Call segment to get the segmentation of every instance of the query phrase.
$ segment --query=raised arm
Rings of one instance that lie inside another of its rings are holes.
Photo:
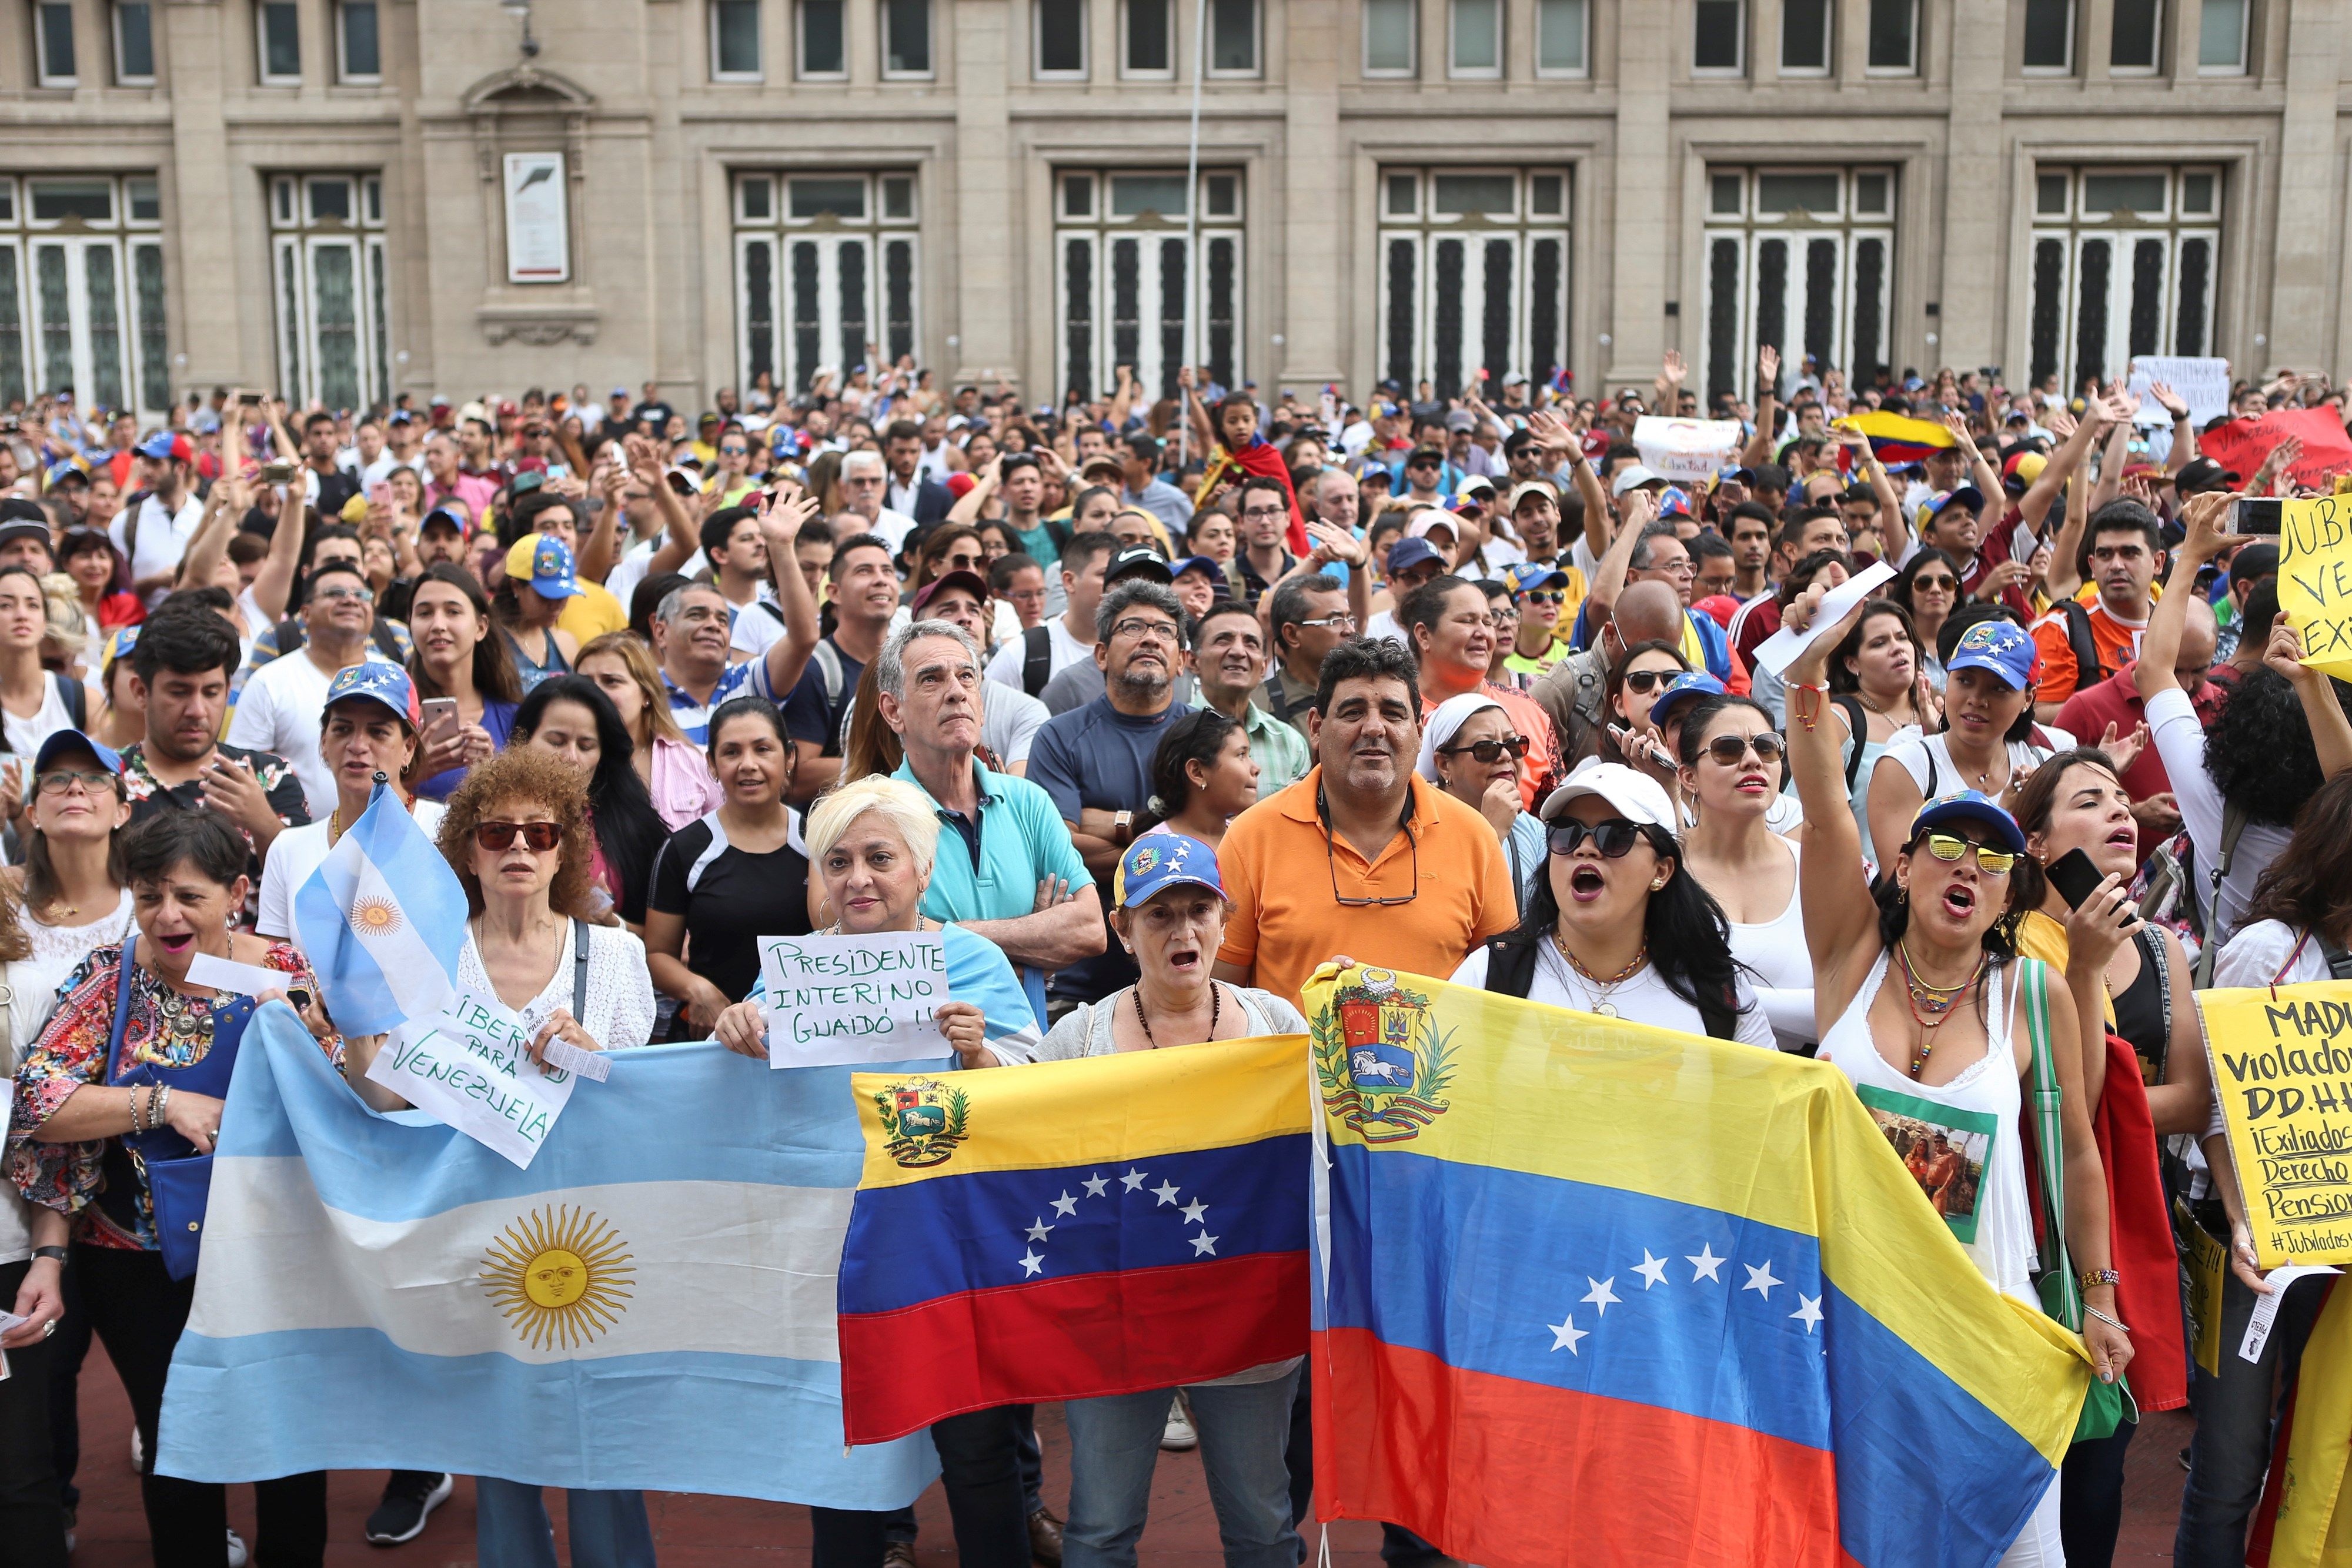
[[[2172,441],[2167,462],[2167,474],[2176,476],[2198,453],[2197,436],[2189,404],[2166,383],[2156,382],[2149,385],[2149,395],[2164,408],[2172,420]]]
[[[2081,588],[2082,579],[2078,566],[2092,505],[2089,485],[2073,484],[2066,489],[2063,522],[2049,547],[2050,557],[2044,575],[2044,588],[2053,601],[2070,598]]]
[[[2154,605],[2134,668],[2134,685],[2145,703],[2161,692],[2179,689],[2174,665],[2186,622],[2188,601],[2196,595],[2195,582],[2201,569],[2217,556],[2226,538],[2221,529],[2221,519],[2236,497],[2224,493],[2208,492],[2192,497],[2182,516],[2186,535],[2174,552],[2164,591]]]
[[[991,459],[975,482],[952,506],[945,520],[950,525],[975,525],[981,519],[988,501],[994,496],[1001,481],[1002,454]]]
[[[233,497],[245,493],[241,482],[225,477],[214,485],[197,529],[190,538],[174,573],[175,587],[204,586],[211,581],[225,553],[233,516],[241,516],[241,510],[230,507]],[[285,519],[281,515],[279,528],[283,531]]]
[[[2352,768],[2352,724],[2336,699],[2333,679],[2319,670],[2302,664],[2303,651],[2299,632],[2283,615],[2275,620],[2263,662],[2292,681],[2304,709],[2324,777],[2331,778]]]
[[[1588,598],[1598,614],[1612,612],[1615,600],[1622,591],[1630,566],[1630,559],[1644,528],[1651,519],[1654,503],[1648,493],[1636,491],[1626,497],[1626,517],[1598,563]],[[1588,639],[1597,636],[1600,622],[1596,617],[1588,624]]]
[[[1811,643],[1783,673],[1787,695],[1787,738],[1790,766],[1807,826],[1805,852],[1800,860],[1800,891],[1806,937],[1816,971],[1817,1015],[1823,1020],[1834,1019],[1878,949],[1876,908],[1863,870],[1863,853],[1843,776],[1840,730],[1826,689],[1827,659],[1864,612],[1858,603],[1832,632]],[[1782,629],[1801,632],[1812,625],[1828,587],[1818,583],[1800,595],[1783,614]]]
[[[2038,530],[2063,486],[2084,461],[2106,415],[2098,399],[2089,402],[2083,418],[2052,455],[2042,473],[2032,482],[2018,504],[2022,521]],[[2053,416],[2052,427],[2055,431],[2057,416]]]
[[[769,495],[759,516],[771,576],[784,619],[784,633],[772,643],[764,655],[769,689],[778,702],[793,689],[819,640],[820,615],[806,581],[796,563],[795,544],[798,534],[817,513],[818,499],[796,485],[787,494],[782,487]]]
[[[651,500],[664,521],[666,536],[648,563],[647,576],[684,570],[701,550],[698,522],[687,510],[683,499],[669,486],[657,446],[643,437],[625,437],[625,449],[633,476],[647,486]]]
[[[1780,359],[1776,346],[1766,344],[1759,347],[1755,430],[1740,454],[1741,464],[1750,466],[1771,461],[1772,437],[1777,424],[1778,410],[1777,384]]]
[[[2105,443],[2097,478],[2092,489],[2088,505],[2093,513],[2116,499],[2122,494],[2122,472],[2127,460],[2130,437],[2133,430],[2132,418],[2137,413],[2137,401],[2127,393],[2116,393],[2125,410],[2125,418],[2112,419],[2113,409],[2103,411],[2111,420],[2102,435]]]

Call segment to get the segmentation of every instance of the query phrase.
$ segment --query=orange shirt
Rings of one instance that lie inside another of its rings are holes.
[[[1510,872],[1496,834],[1479,811],[1413,777],[1408,826],[1370,864],[1344,836],[1327,834],[1316,806],[1323,771],[1318,764],[1301,780],[1257,803],[1234,820],[1219,849],[1219,871],[1234,907],[1217,958],[1252,972],[1250,982],[1297,1004],[1304,983],[1318,966],[1341,954],[1366,963],[1444,978],[1484,940],[1517,925],[1517,912]],[[1405,904],[1350,906],[1334,903],[1334,881],[1341,897],[1413,897]]]
[[[2057,606],[2034,622],[2032,632],[2041,659],[2035,700],[2044,703],[2063,703],[2078,690],[2078,663],[2072,643],[2063,606]],[[2085,607],[2094,646],[2097,650],[2104,674],[2080,685],[2093,686],[2137,657],[2138,644],[2147,628],[2147,622],[2127,622],[2114,615],[2095,593]]]
[[[1530,743],[1519,768],[1519,785],[1524,809],[1533,811],[1538,802],[1538,792],[1546,780],[1562,773],[1559,743],[1549,714],[1539,702],[1524,692],[1486,682],[1479,690],[1504,709],[1517,731]],[[1425,693],[1422,700],[1422,720],[1425,726],[1440,703]]]

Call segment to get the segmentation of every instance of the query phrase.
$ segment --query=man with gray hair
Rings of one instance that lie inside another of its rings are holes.
[[[839,469],[839,483],[845,510],[864,519],[861,531],[880,536],[887,542],[894,557],[902,551],[907,536],[918,526],[914,518],[886,506],[889,473],[881,453],[869,449],[857,449],[845,454]]]
[[[1048,721],[1034,739],[1027,779],[1045,789],[1095,878],[1108,879],[1136,833],[1135,819],[1149,808],[1156,753],[1171,723],[1194,710],[1176,699],[1174,686],[1182,667],[1186,639],[1184,612],[1171,588],[1155,581],[1129,578],[1108,590],[1097,610],[1094,661],[1106,676],[1105,695]],[[1107,941],[1104,955],[1094,962],[1064,969],[1049,981],[1048,998],[1071,1003],[1099,1000],[1137,977],[1131,957]]]

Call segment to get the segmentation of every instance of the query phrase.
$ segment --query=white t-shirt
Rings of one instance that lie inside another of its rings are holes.
[[[606,577],[604,586],[621,603],[625,611],[631,605],[635,590],[649,576],[651,561],[660,541],[660,535],[656,538],[639,540],[626,549]]]
[[[1625,1020],[1705,1036],[1705,1022],[1697,1009],[1669,988],[1654,967],[1645,967],[1637,976],[1607,989],[1608,1001]],[[1537,946],[1537,963],[1527,999],[1590,1013],[1602,996],[1602,989],[1572,972],[1554,944],[1547,940]],[[1772,1025],[1744,975],[1737,982],[1738,1014],[1736,1041],[1769,1051],[1779,1049]],[[1473,951],[1450,978],[1454,984],[1476,988],[1486,985],[1488,953],[1483,946]]]
[[[299,949],[302,946],[293,916],[294,896],[323,862],[330,851],[328,818],[299,827],[282,831],[271,843],[265,862],[255,930],[268,938],[289,940]],[[446,810],[444,803],[419,799],[412,803],[412,816],[428,838],[436,836]]]
[[[768,593],[764,590],[751,604],[740,606],[730,604],[730,650],[752,658],[764,654],[772,644],[782,636],[785,629]]]
[[[33,716],[21,716],[0,708],[0,722],[4,722],[7,751],[27,759],[35,758],[42,743],[53,734],[74,727],[62,695],[63,677],[54,672],[44,672],[46,684],[43,706]]]
[[[124,542],[131,534],[128,520],[131,514],[119,513],[109,528],[114,543],[129,554],[134,580],[168,573],[175,570],[204,517],[205,503],[191,492],[176,514],[166,509],[158,497],[150,494],[138,509],[133,549]],[[145,601],[151,610],[170,591],[168,588],[152,593]]]
[[[2151,741],[2163,763],[2200,868],[2195,894],[2200,904],[2215,896],[2210,881],[2210,868],[2220,865],[2226,805],[2205,764],[2205,731],[2187,694],[2175,687],[2161,691],[2146,702],[2144,716],[2151,733]],[[2218,911],[2209,940],[2230,942],[2263,871],[2285,850],[2293,835],[2288,826],[2248,821],[2242,831],[2218,893]],[[2217,958],[2216,985],[2222,984],[2217,966],[2230,961],[2227,948]]]
[[[243,688],[226,738],[232,746],[271,752],[284,759],[300,780],[313,820],[323,820],[335,805],[339,796],[332,775],[322,760],[320,748],[323,710],[333,674],[320,668],[308,646],[279,657],[256,670]],[[370,644],[365,656],[370,662],[388,662]]]
[[[1049,677],[1080,660],[1091,661],[1095,645],[1091,640],[1081,642],[1068,632],[1063,617],[1055,615],[1042,623],[1049,632]],[[1024,672],[1026,657],[1026,636],[1015,636],[999,647],[986,666],[986,677],[1017,690],[1024,690]]]
[[[906,538],[917,527],[915,519],[908,515],[885,507],[879,509],[877,517],[862,530],[881,537],[888,545],[895,557],[902,549]]]

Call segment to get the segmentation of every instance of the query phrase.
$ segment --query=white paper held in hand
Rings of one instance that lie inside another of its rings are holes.
[[[609,1059],[601,1053],[587,1051],[558,1039],[549,1040],[542,1050],[542,1057],[547,1065],[600,1082],[609,1080],[611,1066]]]
[[[191,960],[186,976],[190,983],[211,986],[220,990],[251,996],[274,988],[281,989],[298,982],[298,977],[277,969],[218,957],[199,952]]]
[[[1882,560],[1853,575],[1824,596],[1810,627],[1801,633],[1784,627],[1757,645],[1754,661],[1779,677],[1808,648],[1833,629],[1853,607],[1896,575],[1895,567]]]
[[[937,1056],[945,1049],[933,1014],[950,997],[942,932],[764,937],[760,939],[771,1066],[859,1065]]]
[[[2288,1289],[2296,1281],[2310,1275],[2335,1275],[2341,1271],[2333,1266],[2288,1264],[2271,1270],[2263,1280],[2273,1288],[2270,1293],[2257,1296],[2238,1353],[2242,1360],[2257,1364]]]
[[[527,1169],[567,1103],[577,1080],[573,1073],[551,1064],[543,1070],[524,1050],[533,1034],[517,1015],[492,998],[462,991],[440,1014],[412,1019],[396,1030],[368,1068],[367,1077],[452,1128],[483,1144],[518,1166]]]

